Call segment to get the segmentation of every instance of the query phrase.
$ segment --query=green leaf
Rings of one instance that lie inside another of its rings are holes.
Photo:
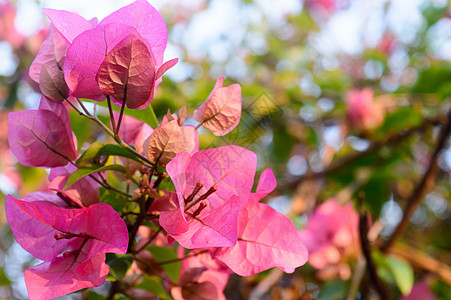
[[[139,158],[122,147],[118,145],[110,144],[105,145],[100,142],[95,142],[87,149],[77,161],[76,163],[78,166],[82,166],[87,162],[92,161],[97,158],[103,155],[108,156],[119,156],[129,158],[134,160],[138,162],[141,162]]]
[[[89,292],[84,295],[86,295],[88,300],[101,300],[105,298],[103,296],[96,293],[92,291],[89,291]]]
[[[392,274],[399,289],[403,295],[409,294],[411,290],[414,283],[414,273],[412,268],[409,263],[402,259],[389,256],[387,255],[386,260],[388,267]]]
[[[421,113],[417,110],[411,107],[402,107],[398,109],[398,110],[391,114],[387,115],[383,124],[379,130],[379,132],[384,134],[389,133],[398,132],[410,128],[417,126],[421,123],[422,119]]]
[[[173,249],[155,246],[155,244],[147,248],[151,253],[156,262],[160,263],[163,262],[170,261],[178,259],[178,257],[176,253]],[[167,263],[160,265],[163,269],[174,282],[178,282],[181,268],[181,264],[180,260],[175,262]]]
[[[98,157],[98,154],[100,150],[104,145],[104,144],[98,141],[96,141],[84,152],[76,162],[76,163],[78,166],[82,166],[84,164],[89,161],[93,161],[94,159]]]
[[[11,282],[8,278],[4,272],[3,268],[0,268],[0,286],[7,286],[11,284]]]
[[[115,192],[113,192],[102,187],[100,187],[100,195],[99,202],[106,203],[107,203],[112,206],[114,210],[118,212],[118,213],[122,211],[122,210],[126,204],[128,199],[123,195]]]
[[[165,289],[164,289],[160,280],[155,277],[146,277],[143,281],[136,286],[136,288],[142,289],[152,293],[153,294],[158,297],[163,299],[167,299],[170,300],[171,298],[167,293]]]
[[[94,173],[101,172],[109,170],[118,171],[124,173],[129,177],[131,178],[131,177],[128,173],[128,172],[124,166],[116,164],[111,164],[113,165],[109,165],[100,167],[94,166],[88,167],[84,167],[77,170],[69,176],[68,180],[64,188],[64,190],[66,189],[79,180]]]
[[[129,255],[121,255],[108,253],[107,255],[106,262],[108,264],[110,268],[109,273],[107,277],[107,280],[112,281],[120,280],[124,277],[131,266],[133,261],[133,258]]]
[[[382,278],[387,282],[395,283],[403,295],[409,294],[411,290],[414,283],[414,273],[412,267],[406,261],[399,258],[398,257],[388,256],[376,251],[373,251],[372,255],[375,262],[377,266],[378,275]]]
[[[339,299],[343,298],[346,294],[346,286],[344,282],[342,281],[328,281],[321,287],[318,298],[319,300],[338,299]]]
[[[158,121],[154,111],[151,105],[150,104],[147,108],[140,110],[133,110],[126,107],[124,111],[124,114],[130,116],[143,122],[149,125],[154,129],[158,126]],[[107,108],[108,106],[107,101],[102,101],[100,102],[96,101],[96,104]],[[120,112],[120,107],[115,106],[117,105],[112,105],[112,109],[117,112]],[[95,101],[88,99],[81,99],[85,102],[89,102],[93,103]]]

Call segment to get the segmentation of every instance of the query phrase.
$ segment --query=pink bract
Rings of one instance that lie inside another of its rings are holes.
[[[54,260],[50,262],[45,262],[33,267],[28,268],[25,272],[25,281],[30,300],[42,300],[53,299],[79,290],[85,288],[96,287],[102,285],[105,281],[109,271],[109,267],[105,262],[105,254],[101,254],[86,260],[86,255],[83,251],[72,259],[67,259],[63,257],[58,257]]]
[[[349,121],[350,121],[351,125],[356,127],[360,129],[371,129],[376,127],[380,125],[383,120],[383,113],[381,107],[375,104],[373,99],[374,95],[372,88],[366,88],[362,90],[350,90],[347,95],[346,103]]]
[[[65,79],[73,96],[93,99],[99,101],[104,100],[106,95],[111,95],[114,99],[116,104],[120,106],[124,99],[127,106],[134,109],[142,109],[148,106],[153,98],[153,91],[160,81],[159,77],[176,63],[177,59],[171,60],[163,64],[163,55],[167,42],[167,31],[165,23],[159,14],[147,1],[139,0],[113,13],[100,22],[94,29],[84,31],[75,38],[68,50],[64,68]],[[133,35],[134,42],[125,39]],[[124,87],[129,84],[136,87],[128,89]],[[125,95],[123,91],[127,91],[129,95]]]
[[[200,105],[198,109],[194,113],[194,119],[198,122],[202,123],[203,126],[217,136],[222,136],[230,132],[238,125],[241,115],[241,88],[239,84],[234,84],[227,87],[223,87],[223,78],[220,76],[213,90],[205,102]]]
[[[224,147],[202,150],[191,155],[184,152],[178,154],[167,166],[167,172],[173,181],[176,188],[179,209],[172,211],[162,211],[160,217],[160,224],[167,232],[185,248],[218,247],[224,246],[229,247],[236,243],[237,225],[238,214],[241,207],[246,205],[253,182],[256,166],[256,156],[253,152],[237,146],[226,146]],[[209,191],[214,191],[203,200],[205,207],[193,218],[194,214],[202,204],[198,198]],[[186,204],[184,199],[188,199],[199,183],[198,191],[195,197]]]
[[[76,182],[71,186],[64,190],[65,185],[69,177],[78,168],[69,163],[65,166],[60,167],[52,168],[49,175],[50,184],[48,188],[55,191],[60,192],[68,197],[72,200],[76,202],[80,207],[86,207],[99,201],[99,184],[93,179],[89,177],[84,177]]]
[[[273,267],[280,267],[283,271],[291,273],[296,268],[306,263],[308,257],[308,253],[306,248],[300,239],[291,221],[285,216],[265,204],[257,202],[273,189],[263,189],[262,185],[267,185],[274,188],[276,184],[275,178],[271,170],[265,170],[260,179],[258,184],[257,193],[252,195],[253,201],[249,201],[248,206],[240,211],[238,218],[238,241],[234,247],[224,247],[211,250],[212,257],[221,261],[226,265],[235,273],[242,276],[251,276]]]
[[[359,248],[358,243],[358,215],[350,203],[342,207],[338,202],[332,199],[327,201],[318,207],[310,217],[305,228],[299,234],[302,240],[307,246],[310,253],[309,263],[316,268],[322,269],[331,264],[336,264],[344,257],[351,255],[355,255]]]
[[[12,231],[18,243],[34,256],[44,261],[44,263],[28,269],[25,275],[27,287],[31,299],[51,299],[87,287],[97,286],[103,283],[108,272],[108,266],[104,264],[105,253],[125,253],[128,246],[128,231],[124,222],[111,206],[105,203],[96,203],[87,208],[73,209],[67,209],[67,204],[58,197],[50,193],[33,193],[21,200],[14,199],[9,194],[5,202],[5,212]]]
[[[68,160],[74,160],[78,155],[75,148],[72,135],[69,134],[66,126],[70,126],[61,119],[58,115],[51,111],[47,110],[26,110],[28,111],[12,112],[8,114],[8,131],[9,143],[11,150],[21,164],[28,166],[39,167],[52,167],[63,166],[67,164]]]

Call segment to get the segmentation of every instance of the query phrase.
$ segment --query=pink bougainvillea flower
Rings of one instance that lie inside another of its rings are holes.
[[[276,184],[274,175],[271,170],[265,170],[260,179],[256,193],[250,196],[253,201],[249,201],[246,207],[240,211],[238,218],[238,241],[235,246],[212,249],[211,254],[214,258],[220,260],[226,265],[235,273],[242,276],[251,276],[273,267],[280,267],[283,271],[291,273],[296,268],[306,263],[308,256],[307,250],[292,223],[287,217],[263,203],[257,203],[267,194],[272,191]],[[273,188],[266,189],[266,185]]]
[[[186,152],[190,154],[193,154],[199,150],[199,143],[197,131],[195,130],[194,126],[180,126],[181,123],[176,114],[169,114],[169,117],[164,115],[162,122],[156,129],[145,143],[145,146],[148,150],[147,155],[150,160],[159,162],[163,167],[169,162],[180,152]]]
[[[194,119],[202,124],[207,129],[217,136],[222,136],[233,130],[238,124],[241,117],[241,109],[242,105],[241,92],[241,88],[239,84],[234,84],[227,87],[223,87],[223,77],[219,77],[212,91],[206,101],[200,105],[198,109],[194,113]]]
[[[357,127],[358,129],[365,130],[374,128],[380,125],[383,120],[383,113],[382,108],[373,101],[373,90],[370,88],[366,88],[362,90],[350,90],[347,95],[346,103],[349,121],[350,121],[351,125]]]
[[[157,162],[163,166],[165,166],[180,152],[184,151],[184,140],[183,133],[179,125],[176,120],[174,120],[167,122],[162,122],[159,127],[157,127],[150,137],[149,141],[148,152],[148,156],[151,161]]]
[[[147,124],[139,120],[129,116],[123,114],[123,117],[119,133],[119,135],[124,142],[130,145],[134,146],[137,151],[143,154],[145,154],[144,148],[144,144],[147,138],[151,135],[154,130]],[[113,112],[116,121],[119,117],[119,113]]]
[[[58,257],[54,260],[50,262],[45,262],[36,266],[28,268],[25,272],[25,280],[30,300],[43,300],[52,299],[86,288],[96,287],[102,285],[105,281],[109,271],[109,267],[105,262],[105,254],[98,255],[86,260],[86,252],[83,250],[71,259],[63,257]],[[73,243],[66,249],[78,249],[78,246]]]
[[[191,155],[185,152],[179,153],[167,166],[167,171],[175,185],[178,199],[177,205],[178,209],[171,211],[162,211],[160,217],[160,223],[167,233],[181,245],[188,249],[207,247],[230,247],[236,244],[237,238],[237,222],[238,214],[242,206],[246,205],[251,189],[256,168],[256,156],[253,152],[237,146],[226,146],[224,147],[202,150]]]
[[[222,291],[225,289],[229,277],[229,273],[225,271],[221,271],[221,266],[211,266],[211,264],[219,264],[213,260],[210,265],[205,265],[198,255],[194,251],[189,254],[194,256],[181,261],[180,281],[178,286],[171,288],[171,293],[175,300],[213,299],[224,300],[226,299]],[[179,256],[183,257],[184,249],[180,247]]]
[[[43,10],[52,22],[49,28],[46,38],[41,47],[30,68],[29,74],[32,79],[39,84],[43,94],[53,101],[61,102],[69,96],[69,89],[65,81],[64,74],[62,69],[67,50],[75,37],[84,31],[92,28],[97,22],[96,20],[88,21],[76,14],[69,12],[50,9]]]
[[[8,132],[9,144],[13,153],[21,164],[28,166],[39,167],[54,167],[66,165],[68,161],[73,160],[78,156],[70,128],[70,123],[64,121],[58,114],[50,110],[38,109],[40,110],[30,110],[8,113]]]
[[[336,264],[348,256],[357,255],[359,250],[358,225],[358,215],[350,203],[342,207],[336,200],[331,199],[318,206],[309,219],[305,228],[299,234],[303,242],[307,245],[310,255],[309,263],[317,269],[323,269],[330,265]]]
[[[96,28],[85,31],[76,37],[67,52],[67,56],[64,65],[64,72],[66,81],[73,96],[93,99],[99,101],[104,100],[106,96],[111,96],[116,104],[120,105],[124,102],[129,108],[140,109],[147,107],[153,98],[153,92],[164,72],[176,64],[176,59],[163,63],[163,53],[167,43],[167,30],[164,21],[155,9],[146,0],[139,0],[113,13],[100,22]],[[129,84],[132,88],[127,88]]]
[[[44,261],[44,263],[28,269],[25,276],[28,291],[31,299],[50,299],[70,293],[81,288],[97,286],[103,283],[108,272],[108,266],[104,264],[105,253],[125,253],[128,245],[128,232],[124,222],[111,206],[105,203],[96,203],[86,208],[74,209],[68,209],[65,201],[53,194],[40,192],[31,194],[19,201],[8,194],[5,204],[5,212],[12,231],[18,243],[35,257]]]
[[[64,190],[65,185],[69,177],[78,168],[69,163],[65,166],[60,167],[52,168],[49,175],[50,184],[48,188],[55,191],[59,192],[67,196],[74,201],[81,207],[86,207],[90,205],[98,202],[99,198],[99,184],[93,179],[89,177],[84,177],[76,182],[71,186]]]
[[[437,299],[436,295],[432,292],[426,282],[422,281],[419,281],[414,284],[409,294],[400,298],[400,300],[435,300]]]

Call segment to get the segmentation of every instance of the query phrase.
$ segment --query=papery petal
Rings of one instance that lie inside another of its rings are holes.
[[[148,41],[152,52],[155,57],[157,67],[161,66],[163,59],[163,54],[167,44],[167,34],[168,36],[166,25],[163,19],[156,9],[145,0],[137,0],[131,4],[120,9],[114,12],[102,20],[98,25],[101,26],[110,23],[115,23],[134,27],[141,36]]]
[[[72,136],[73,134],[71,127],[70,118],[68,112],[66,108],[63,104],[52,101],[47,98],[43,95],[42,94],[39,105],[39,110],[46,110],[50,111],[54,113],[59,117],[66,128],[66,129],[68,136]],[[74,149],[76,144],[74,142]]]
[[[73,160],[78,156],[72,138],[68,133],[66,125],[55,113],[45,110],[26,110],[28,111],[12,112],[8,114],[8,131],[9,143],[11,150],[21,164],[28,166],[41,167],[54,167],[66,165],[69,160]]]
[[[45,262],[39,265],[29,268],[25,272],[25,281],[30,300],[36,300],[53,299],[79,290],[85,288],[96,287],[102,285],[105,281],[109,271],[109,267],[105,262],[105,254],[97,255],[86,262],[86,254],[82,253],[80,255],[67,258],[59,257],[51,262]]]
[[[147,47],[140,38],[133,34],[130,34],[117,44],[108,54],[100,66],[96,78],[100,88],[103,94],[112,96],[116,101],[115,103],[120,107],[125,100],[126,106],[132,109],[135,109],[142,106],[146,103],[150,103],[153,97],[153,84],[155,80],[155,62]]]
[[[221,206],[230,199],[234,195],[238,195],[243,201],[247,203],[254,179],[257,161],[257,157],[253,152],[241,147],[231,145],[222,147],[207,149],[194,153],[186,170],[187,178],[184,190],[180,189],[185,198],[191,193],[198,182],[204,185],[198,194],[200,195],[208,191],[214,184],[217,188],[217,191],[210,195],[208,199],[209,204],[204,211],[211,211]],[[176,186],[177,179],[173,178],[170,173],[171,178]]]
[[[182,131],[176,120],[173,120],[169,122],[156,128],[150,137],[149,143],[148,154],[149,159],[154,162],[158,161],[158,163],[164,166],[168,163],[180,152],[184,151],[184,139]]]
[[[160,224],[167,233],[171,235],[180,235],[184,233],[189,229],[188,224],[183,214],[180,210],[176,209],[178,210],[166,211],[161,211],[159,220]]]
[[[220,76],[217,80],[214,87],[213,88],[206,100],[199,106],[197,110],[195,110],[193,116],[194,120],[198,122],[202,122],[204,117],[205,109],[207,103],[210,99],[213,94],[218,88],[223,87],[223,76]]]
[[[97,27],[93,29],[85,31],[76,37],[67,51],[67,54],[63,69],[65,75],[65,79],[73,96],[78,97],[91,99],[100,101],[106,99],[101,91],[97,82],[96,77],[100,66],[103,62],[108,52],[127,36],[131,34],[139,35],[133,27],[123,25],[114,23],[110,23],[105,25]]]
[[[188,153],[192,155],[193,154],[199,151],[199,144],[198,133],[194,126],[186,125],[188,126],[181,126],[184,142],[184,149],[183,151]]]
[[[86,207],[92,204],[99,202],[99,184],[93,179],[89,177],[84,177],[76,182],[71,186],[64,190],[65,185],[69,177],[77,168],[71,164],[67,164],[66,166],[52,168],[49,175],[49,179],[51,182],[48,188],[55,191],[60,192],[67,196],[72,200],[76,202],[80,207]]]
[[[24,201],[13,199],[16,206],[25,213],[42,223],[51,227],[62,233],[67,233],[79,235],[84,234],[90,235],[89,241],[83,249],[86,250],[87,259],[102,253],[125,253],[128,246],[128,231],[124,222],[113,208],[109,205],[105,203],[97,203],[92,205],[87,208],[75,209],[67,209],[36,203],[32,203]],[[80,237],[75,237],[70,240],[84,239]],[[20,228],[26,232],[29,228]],[[54,239],[54,244],[60,240]],[[53,246],[49,243],[48,247]]]
[[[202,117],[202,123],[205,128],[213,132],[217,136],[222,136],[230,132],[238,125],[241,115],[241,88],[239,84],[234,84],[230,86],[218,88],[207,101],[204,108],[204,113]]]
[[[42,65],[40,74],[39,83],[40,88],[43,95],[52,100],[56,102],[63,102],[69,95],[69,89],[65,81],[63,71],[56,66],[52,66]]]
[[[5,201],[5,214],[14,236],[17,242],[27,251],[37,258],[48,262],[58,255],[63,248],[67,245],[68,241],[67,239],[55,240],[54,235],[61,232],[46,224],[41,222],[23,211],[16,203],[18,200],[9,195],[8,195]],[[59,197],[52,193],[44,193],[33,193],[24,198],[23,201],[28,202],[41,203],[41,205],[66,205]]]
[[[273,191],[277,185],[277,182],[274,174],[272,170],[271,169],[267,169],[265,170],[264,170],[260,177],[256,191],[256,193],[251,193],[249,201],[252,202],[257,202],[264,198],[267,195]]]
[[[186,232],[179,234],[170,234],[182,247],[189,249],[209,247],[230,247],[236,244],[237,240],[237,224],[238,216],[241,206],[240,207],[241,201],[239,197],[234,195],[230,200],[210,213],[202,212],[195,218],[187,217],[188,225],[188,229]]]
[[[154,130],[147,124],[139,120],[129,116],[123,114],[123,117],[119,133],[119,135],[124,142],[130,145],[133,145],[138,152],[143,153],[143,149],[148,149],[143,145],[147,138],[152,134]],[[116,121],[119,117],[119,113],[113,112]]]
[[[46,38],[42,44],[40,49],[38,53],[32,63],[29,70],[29,77],[37,83],[41,82],[40,81],[40,75],[42,66],[57,67],[59,63],[61,63],[63,59],[66,54],[68,47],[64,39],[61,35],[55,28],[53,25],[50,25]]]
[[[160,67],[156,73],[155,78],[158,79],[167,71],[174,66],[175,66],[178,61],[178,58],[174,58],[176,59],[172,59],[166,62]]]
[[[90,21],[85,19],[79,15],[68,11],[61,10],[57,10],[46,8],[42,9],[47,16],[51,20],[52,24],[63,37],[66,41],[69,46],[76,37],[83,32],[87,30],[92,29],[96,22]]]
[[[278,267],[287,272],[293,272],[295,268],[305,264],[308,258],[308,254],[307,250],[300,239],[292,223],[287,217],[276,211],[267,205],[262,203],[250,202],[246,208],[240,212],[238,223],[238,242],[234,247],[228,248],[220,248],[212,251],[212,255],[223,262],[238,275],[243,276],[250,276],[273,267]]]

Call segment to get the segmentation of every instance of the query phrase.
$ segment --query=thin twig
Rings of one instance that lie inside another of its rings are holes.
[[[448,285],[451,286],[451,267],[446,264],[441,262],[435,258],[428,255],[412,247],[406,245],[400,246],[396,245],[388,250],[390,254],[391,253],[397,256],[401,257],[405,259],[415,267],[425,270],[431,273],[436,274],[440,277],[440,279]]]
[[[125,105],[125,100],[124,100],[121,107],[119,118],[116,128],[116,129],[115,133],[118,137],[119,133],[120,128],[124,113]]]
[[[80,99],[76,98],[78,102],[85,112],[85,113],[82,112],[78,109],[67,99],[65,99],[66,101],[70,103],[73,108],[81,115],[91,120],[97,124],[121,146],[125,149],[139,158],[145,166],[149,167],[153,167],[155,165],[149,159],[122,141],[119,136],[116,136],[113,131],[112,131],[102,122],[96,117],[92,116],[86,108],[85,108]],[[114,124],[114,119],[113,122]]]
[[[138,249],[135,251],[135,255],[136,254],[140,252],[148,246],[158,235],[162,230],[163,228],[160,226],[159,228],[151,238],[144,244]]]
[[[201,251],[194,253],[196,254],[191,254],[191,253],[181,258],[165,261],[154,264],[154,265],[158,266],[166,264],[169,264],[182,261],[189,258],[198,256],[199,255],[203,254],[208,252],[208,250],[203,250]]]
[[[114,135],[115,137],[117,134],[115,120],[112,108],[110,96],[106,96],[107,100],[109,112],[111,124]]]
[[[448,138],[451,133],[451,109],[447,116],[447,122],[441,129],[438,141],[430,160],[428,169],[427,170],[407,201],[406,206],[403,211],[403,217],[390,237],[381,247],[381,252],[386,252],[402,234],[409,224],[409,218],[416,209],[428,192],[432,189],[435,184],[435,181],[439,168],[437,161],[439,155],[441,151],[446,145]]]
[[[367,269],[372,283],[379,295],[381,300],[382,299],[386,300],[390,299],[389,295],[386,290],[379,277],[377,273],[376,267],[371,255],[371,251],[369,242],[367,237],[369,229],[368,230],[369,215],[366,211],[365,213],[360,213],[359,222],[359,230],[360,240],[362,251],[366,260]]]
[[[307,174],[299,176],[283,184],[278,186],[279,191],[296,187],[299,183],[305,180],[320,178],[335,172],[341,169],[345,166],[353,162],[390,144],[395,144],[403,141],[411,136],[415,133],[424,131],[428,127],[432,125],[437,125],[444,124],[446,121],[444,116],[440,116],[435,119],[428,119],[423,121],[419,126],[400,132],[398,132],[381,141],[373,142],[365,151],[352,153],[336,161],[323,171],[319,172],[308,172]]]

